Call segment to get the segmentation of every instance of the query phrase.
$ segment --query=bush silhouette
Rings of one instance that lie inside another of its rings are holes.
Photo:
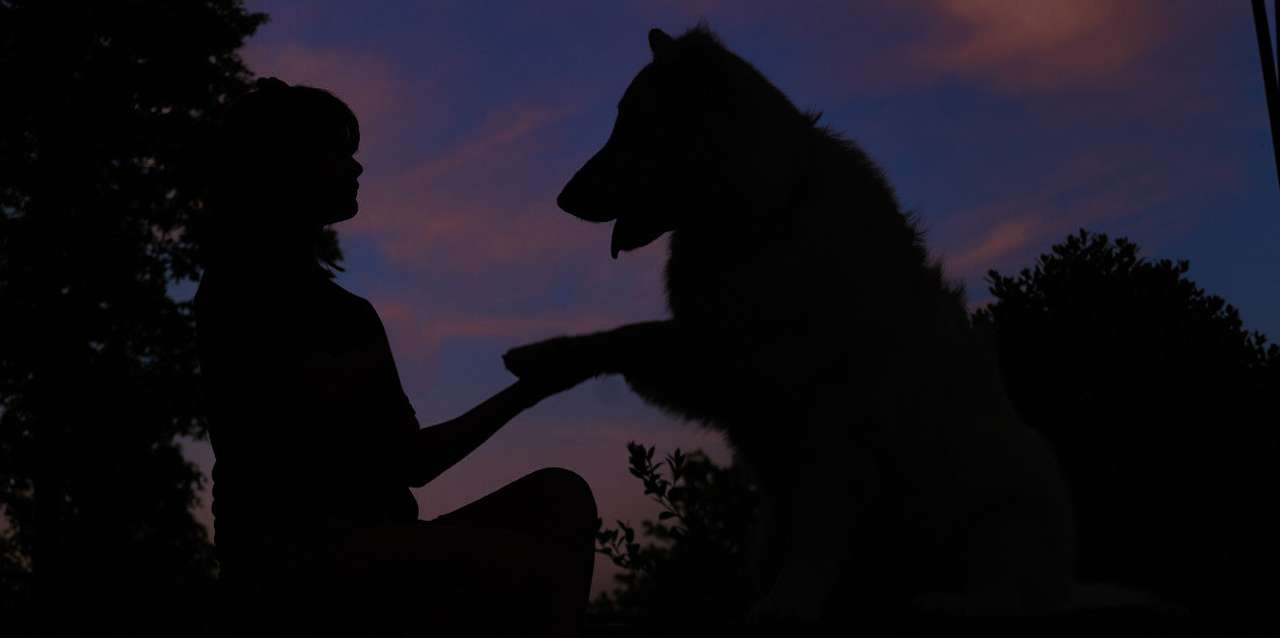
[[[1011,396],[1024,420],[1053,440],[1075,495],[1080,541],[1079,579],[1139,585],[1188,605],[1235,605],[1259,602],[1275,593],[1278,476],[1276,465],[1280,419],[1275,402],[1280,348],[1244,328],[1238,310],[1190,281],[1188,261],[1144,260],[1133,242],[1081,230],[1012,278],[991,270],[989,279],[996,301],[976,314],[975,321],[995,327],[1002,366]]]
[[[641,525],[642,535],[651,541],[643,544],[630,524],[620,520],[614,528],[601,528],[597,535],[597,550],[626,571],[617,576],[620,587],[602,594],[592,603],[593,613],[621,618],[644,627],[660,627],[678,623],[686,634],[702,633],[741,619],[752,599],[745,553],[758,497],[756,488],[740,466],[720,467],[699,450],[685,454],[678,448],[658,464],[653,461],[655,448],[628,443],[630,473],[643,482],[645,493],[662,506],[657,521],[644,520]]]

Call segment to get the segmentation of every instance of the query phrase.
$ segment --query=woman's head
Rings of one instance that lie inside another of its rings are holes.
[[[289,85],[275,78],[260,78],[251,90],[230,105],[225,113],[215,155],[211,199],[215,242],[240,237],[274,238],[281,236],[299,237],[318,233],[326,225],[352,218],[357,213],[357,179],[363,169],[353,156],[359,145],[359,124],[352,110],[333,94],[318,88]]]

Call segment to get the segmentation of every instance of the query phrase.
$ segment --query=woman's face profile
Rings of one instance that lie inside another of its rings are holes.
[[[352,219],[358,212],[357,194],[358,190],[358,177],[363,173],[363,166],[355,159],[351,145],[341,136],[335,135],[328,138],[322,138],[304,154],[302,165],[302,181],[301,188],[305,206],[315,217],[314,221],[322,226]]]

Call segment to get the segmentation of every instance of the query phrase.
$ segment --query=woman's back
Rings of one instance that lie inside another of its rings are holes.
[[[366,300],[341,289],[317,268],[287,268],[261,259],[210,266],[195,297],[199,348],[208,401],[211,439],[216,459],[213,472],[215,525],[219,555],[225,564],[261,554],[280,557],[283,546],[304,545],[304,536],[320,533],[326,526],[416,521],[418,508],[395,459],[418,425],[402,389],[382,324]]]

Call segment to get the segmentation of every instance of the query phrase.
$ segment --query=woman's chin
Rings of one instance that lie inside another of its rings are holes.
[[[348,206],[342,209],[333,210],[328,212],[323,221],[324,226],[338,223],[352,219],[358,214],[358,205],[354,200]]]

